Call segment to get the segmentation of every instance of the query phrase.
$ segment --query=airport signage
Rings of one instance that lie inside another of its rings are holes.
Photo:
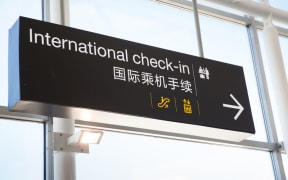
[[[108,124],[119,129],[128,129],[153,130],[153,132],[164,132],[211,138],[239,141],[255,133],[245,79],[242,67],[159,48],[72,28],[27,18],[21,16],[9,31],[9,110],[14,111],[90,121],[95,121],[104,126]],[[117,117],[130,117],[129,123],[123,118],[116,120],[108,119],[107,113]],[[100,112],[102,118],[96,119]],[[170,125],[174,128],[164,129]]]

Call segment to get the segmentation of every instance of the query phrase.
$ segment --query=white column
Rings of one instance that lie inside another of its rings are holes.
[[[271,87],[273,87],[273,92],[268,93],[270,94],[273,93],[274,101],[277,107],[272,108],[275,114],[276,112],[281,126],[283,135],[284,145],[287,152],[288,150],[288,96],[288,92],[287,79],[285,71],[285,68],[281,51],[279,40],[277,28],[272,24],[272,20],[271,15],[264,20],[264,24],[263,37],[265,49],[267,55],[267,59],[266,64],[269,69],[270,76],[272,80],[271,81]]]
[[[76,172],[75,157],[75,153],[73,152],[68,152],[54,151],[54,180],[75,180],[76,178]],[[57,118],[53,118],[53,132],[57,132],[67,134],[74,134],[75,131],[74,120],[69,119]]]

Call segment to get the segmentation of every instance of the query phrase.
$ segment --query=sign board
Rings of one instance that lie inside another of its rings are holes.
[[[245,81],[242,67],[215,61],[141,44],[41,21],[20,17],[9,32],[9,110],[52,116],[93,121],[103,124],[116,125],[117,129],[137,128],[156,131],[221,139],[239,141],[255,133]]]

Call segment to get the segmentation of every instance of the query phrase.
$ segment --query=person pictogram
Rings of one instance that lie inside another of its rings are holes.
[[[205,79],[209,80],[210,78],[210,73],[207,67],[203,68],[205,67],[202,68],[200,65],[198,72],[199,74],[201,79]]]

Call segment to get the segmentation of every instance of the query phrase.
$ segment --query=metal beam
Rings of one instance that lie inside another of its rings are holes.
[[[202,42],[201,29],[199,21],[198,9],[197,4],[197,0],[191,0],[193,1],[194,17],[195,26],[197,35],[197,39],[198,45],[199,55],[200,57],[204,57],[203,45]]]
[[[265,3],[261,3],[249,0],[220,0],[222,1],[216,0],[206,0],[206,1],[225,6],[242,12],[247,13],[247,15],[251,16],[256,17],[266,18],[272,15],[272,20],[286,24],[288,24],[288,12],[283,10],[272,7],[269,4]]]
[[[181,134],[176,134],[164,132],[134,128],[126,128],[121,127],[121,129],[124,129],[123,132],[128,133],[138,134],[150,136],[154,136],[171,139],[176,139],[186,141],[198,142],[221,145],[237,147],[246,148],[271,152],[272,151],[276,151],[282,147],[276,143],[269,143],[257,141],[245,140],[239,143],[235,142],[225,141],[213,139],[194,136],[189,136]],[[47,116],[43,116],[16,112],[10,112],[7,107],[0,106],[0,118],[6,118],[20,120],[26,120],[40,122],[45,122],[49,119]],[[80,127],[85,127],[94,128],[111,131],[119,131],[116,125],[110,125],[93,122],[78,120],[76,120],[76,125]]]
[[[204,5],[198,4],[198,10],[200,14],[202,14],[214,17],[236,23],[244,25],[249,25],[250,23],[250,19],[244,16],[242,16],[230,13],[222,10],[209,7]],[[193,4],[191,1],[183,0],[153,0],[155,1],[164,4],[176,7],[182,9],[190,11],[194,10],[193,9]],[[283,35],[288,36],[288,29],[284,29],[286,28],[276,26],[278,30],[279,34]],[[255,22],[257,26],[258,27],[256,28],[263,29],[263,22],[262,22],[255,20]],[[220,1],[215,1],[215,3],[218,2]],[[272,16],[275,17],[275,14]],[[288,17],[286,20],[288,21]],[[248,15],[251,16],[253,15]]]
[[[265,151],[270,152],[274,151],[278,151],[278,149],[282,147],[277,143],[271,143],[258,141],[244,140],[241,142],[236,142],[213,139],[195,136],[180,134],[151,130],[137,128],[125,127],[121,127],[121,132],[127,133],[136,134],[147,136],[158,137],[167,139],[171,139],[185,141],[203,143],[207,144],[220,145],[231,147],[247,148],[249,149]],[[74,124],[78,127],[89,128],[93,128],[108,131],[113,131],[118,132],[120,131],[118,126],[110,124],[111,125],[94,122],[88,121],[76,120]]]
[[[2,106],[0,106],[0,118],[14,119],[21,120],[33,121],[40,122],[44,122],[48,120],[48,117],[46,116],[31,114],[24,113],[18,112],[13,112],[8,110],[8,107]]]

